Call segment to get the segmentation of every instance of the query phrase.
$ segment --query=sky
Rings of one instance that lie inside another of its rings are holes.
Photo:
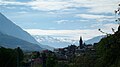
[[[0,12],[4,14],[6,16],[12,21],[26,31],[32,35],[47,35],[55,37],[65,37],[69,39],[78,40],[81,35],[85,41],[92,38],[96,36],[103,35],[102,33],[98,31],[99,28],[108,33],[112,33],[111,28],[117,29],[118,25],[116,21],[115,23],[115,18],[114,9],[115,11],[118,7],[119,2],[120,4],[120,0],[0,0]]]

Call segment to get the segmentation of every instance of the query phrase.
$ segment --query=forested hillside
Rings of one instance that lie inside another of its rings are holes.
[[[95,67],[119,67],[120,65],[120,25],[117,32],[114,33],[116,34],[110,35],[109,35],[105,38],[101,39],[101,40],[97,45],[96,49],[98,56],[97,61],[96,59],[96,63],[97,63]]]

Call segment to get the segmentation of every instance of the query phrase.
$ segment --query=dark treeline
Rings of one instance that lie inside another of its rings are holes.
[[[0,47],[0,67],[16,67],[21,66],[21,61],[22,63],[23,57],[24,55],[22,51],[19,47],[15,49],[6,48],[2,47]]]

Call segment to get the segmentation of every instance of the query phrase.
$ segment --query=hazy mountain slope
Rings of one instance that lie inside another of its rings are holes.
[[[4,15],[0,13],[0,32],[1,32],[8,35],[21,39],[31,43],[33,43],[40,46],[41,47],[47,49],[54,49],[52,47],[45,45],[43,45],[38,42],[28,33],[15,24],[4,16]]]
[[[8,35],[16,37],[21,39],[32,43],[39,44],[33,37],[22,29],[18,26],[13,23],[13,22],[8,19],[2,14],[0,12],[0,32],[4,33]]]
[[[0,32],[0,46],[6,47],[9,48],[14,48],[19,47],[23,49],[24,50],[37,51],[39,51],[43,49],[39,46],[35,44],[30,43],[26,41],[19,39],[15,37],[4,34]]]
[[[100,36],[98,36],[93,38],[86,41],[84,42],[87,44],[92,44],[97,43],[104,37],[106,36],[104,35]]]

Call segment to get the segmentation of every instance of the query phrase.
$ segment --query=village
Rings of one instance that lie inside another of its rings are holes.
[[[76,57],[84,56],[85,54],[90,53],[94,55],[96,54],[94,54],[95,52],[94,45],[90,44],[85,44],[82,39],[82,37],[80,37],[79,44],[79,46],[77,46],[73,44],[70,45],[70,46],[63,48],[58,48],[53,50],[55,51],[46,50],[40,51],[42,52],[35,51],[31,53],[32,52],[25,53],[25,58],[23,62],[25,64],[22,64],[26,67],[31,67],[29,66],[34,67],[41,67],[39,66],[44,67],[46,67],[47,64],[52,66],[48,66],[50,67],[55,67],[52,65],[55,65],[57,61],[57,65],[58,64],[63,63],[61,64],[62,66],[64,62],[64,64],[67,64],[71,61]]]

